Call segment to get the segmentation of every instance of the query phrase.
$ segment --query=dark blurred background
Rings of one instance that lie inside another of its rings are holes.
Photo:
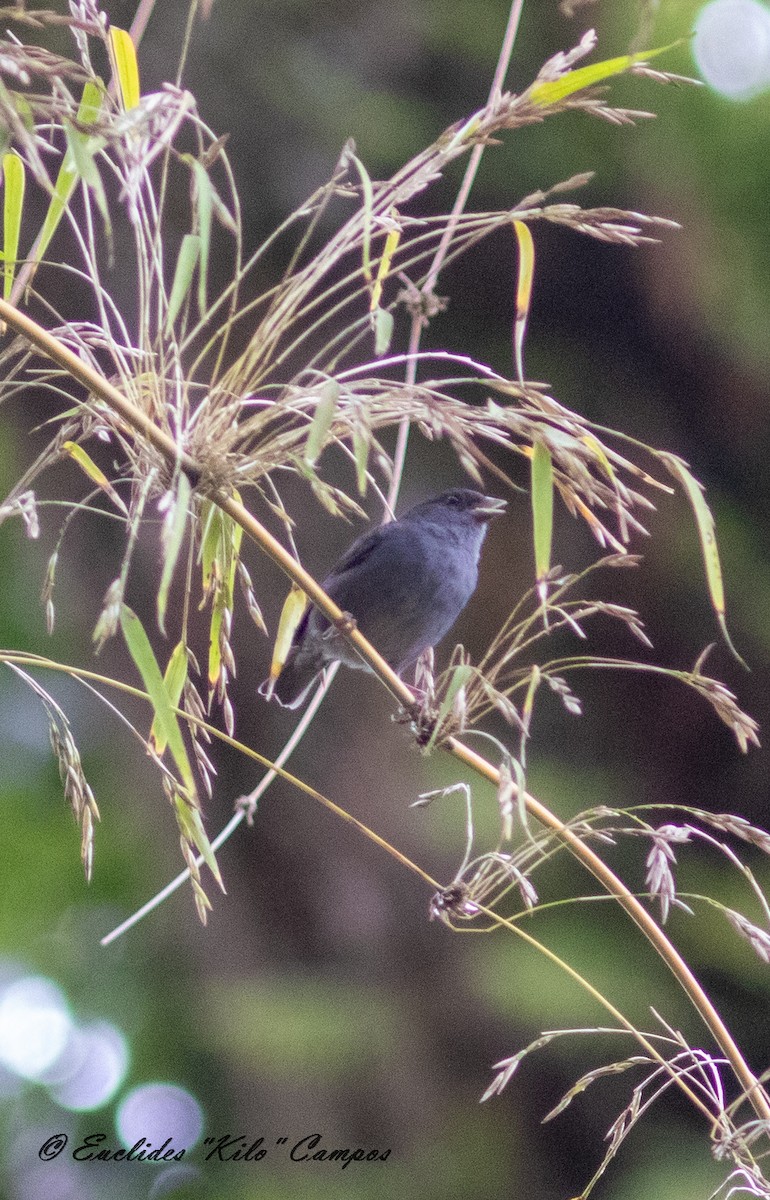
[[[181,867],[175,825],[155,777],[127,733],[84,692],[63,680],[46,681],[68,714],[102,813],[92,885],[83,883],[76,831],[64,804],[40,706],[9,672],[0,681],[2,865],[0,1040],[14,1001],[39,1022],[111,1032],[116,1085],[97,1106],[72,1102],[54,1070],[1,1070],[2,1153],[8,1197],[217,1196],[227,1200],[294,1197],[566,1197],[581,1191],[601,1158],[604,1134],[639,1078],[597,1083],[552,1125],[539,1122],[580,1073],[635,1049],[585,1037],[557,1041],[526,1062],[503,1096],[479,1107],[493,1064],[551,1027],[606,1025],[605,1013],[538,954],[505,934],[460,938],[428,918],[429,890],[387,855],[287,785],[275,784],[261,804],[253,830],[243,828],[218,855],[227,890],[202,929],[187,887],[107,950],[98,939],[163,886]],[[717,520],[733,639],[752,669],[745,674],[722,646],[708,600],[695,527],[682,497],[659,502],[641,569],[606,580],[612,597],[641,611],[660,663],[685,669],[715,640],[710,666],[765,728],[768,724],[770,562],[767,531],[770,284],[768,93],[741,104],[700,88],[621,78],[612,89],[617,102],[659,114],[623,129],[570,113],[517,133],[486,152],[471,205],[479,210],[508,207],[527,193],[588,169],[597,175],[576,199],[656,213],[682,223],[657,247],[607,247],[563,229],[536,227],[537,272],[526,354],[528,374],[590,419],[681,455],[705,484]],[[450,123],[484,104],[508,13],[503,0],[283,3],[220,0],[194,33],[187,80],[209,125],[226,134],[245,212],[247,246],[255,244],[327,176],[349,136],[374,178],[389,174]],[[553,698],[542,698],[529,751],[529,787],[563,817],[597,804],[683,803],[767,822],[767,759],[762,750],[743,757],[710,708],[666,679],[603,675],[578,681],[585,715],[570,718]],[[451,759],[419,757],[376,683],[360,673],[341,676],[292,763],[295,771],[447,883],[463,854],[464,812],[459,795],[410,811],[417,794],[463,778]],[[38,593],[61,518],[49,508],[37,543],[10,522],[1,529],[0,642],[89,665],[88,639],[120,551],[120,536],[87,517],[73,527],[60,571],[57,633],[48,642]],[[37,1149],[53,1133],[106,1133],[105,1146],[119,1145],[116,1121],[136,1089],[153,1083],[175,1088],[159,1102],[200,1107],[204,1136],[265,1137],[265,1161],[204,1164],[189,1178],[150,1165],[39,1163]],[[635,1021],[654,1028],[650,1002],[698,1046],[706,1040],[696,1018],[636,931],[606,903],[560,908],[528,927],[585,974]],[[704,1124],[672,1096],[647,1115],[597,1189],[597,1196],[705,1198],[726,1174],[710,1157]],[[500,232],[445,273],[437,289],[452,299],[424,343],[458,350],[508,374],[516,259],[510,232]],[[521,91],[546,57],[575,44],[589,23],[599,30],[599,58],[625,53],[643,27],[645,48],[688,35],[701,4],[595,3],[566,21],[555,2],[526,2],[508,85]],[[695,919],[675,912],[669,930],[715,998],[757,1072],[768,1067],[767,970],[717,913],[699,908]],[[489,536],[479,590],[454,633],[477,656],[533,576],[528,499],[523,494]],[[238,736],[273,757],[295,720],[255,697],[271,651],[242,613],[233,633],[240,671],[235,692]],[[290,491],[304,563],[321,575],[352,536],[298,486]],[[169,0],[154,14],[139,54],[144,92],[174,75],[186,5]],[[412,437],[401,505],[464,480],[448,450]],[[325,1145],[392,1149],[387,1164],[290,1164],[274,1142],[319,1132]],[[757,919],[746,885],[703,849],[690,854],[679,884],[720,897]],[[219,778],[206,815],[212,836],[260,776],[243,759],[214,748]],[[22,408],[5,411],[0,481],[6,491],[32,456]],[[272,632],[287,585],[271,563],[245,552]],[[555,560],[577,568],[595,551],[582,528],[560,512],[555,533]],[[544,900],[594,890],[562,857],[539,879]],[[493,792],[471,779],[479,843],[494,841],[497,818]],[[128,600],[138,606],[158,575],[153,541],[136,565]],[[414,209],[438,212],[452,203],[462,163]],[[642,843],[612,855],[633,888],[643,888]],[[622,630],[596,626],[596,650],[622,656],[636,649]],[[695,72],[687,44],[660,61],[670,71]],[[133,5],[107,5],[113,24],[129,26]],[[48,479],[51,498],[67,493],[62,471]]]

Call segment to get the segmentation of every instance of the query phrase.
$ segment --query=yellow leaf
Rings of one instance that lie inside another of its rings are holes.
[[[541,106],[552,105],[583,89],[593,86],[613,76],[627,72],[633,66],[664,53],[681,44],[681,40],[667,46],[629,55],[625,55],[566,72],[556,79],[533,83],[528,96],[534,104]]]
[[[113,486],[101,470],[93,461],[83,447],[71,441],[65,441],[62,446],[63,450],[68,453],[92,481],[96,483],[110,498],[117,507],[127,516],[128,512],[127,507]]]
[[[111,49],[114,68],[117,77],[124,109],[129,110],[137,106],[140,101],[140,87],[138,65],[136,55],[136,49],[129,33],[122,29],[112,26],[109,32]]]
[[[307,608],[309,603],[307,595],[297,585],[293,584],[284,604],[279,621],[270,669],[269,678],[274,682],[279,676],[290,651],[294,635]]]
[[[514,352],[517,375],[520,382],[524,382],[523,357],[523,347],[531,301],[535,259],[533,238],[529,226],[524,222],[514,219],[513,224],[517,239],[519,251],[517,292],[516,297],[516,312],[514,338]]]
[[[25,180],[25,170],[23,161],[16,153],[9,153],[3,156],[2,164],[4,191],[4,229],[3,252],[3,272],[4,276],[3,293],[6,300],[10,297],[17,264],[20,230],[23,207]]]

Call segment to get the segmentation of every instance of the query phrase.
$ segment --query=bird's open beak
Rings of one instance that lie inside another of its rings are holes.
[[[474,511],[474,515],[478,520],[487,521],[495,516],[503,515],[507,508],[507,501],[495,497],[485,496],[483,503],[475,507]]]

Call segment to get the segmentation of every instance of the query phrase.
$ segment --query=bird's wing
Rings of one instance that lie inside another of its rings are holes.
[[[387,530],[393,526],[383,526],[373,530],[356,540],[336,564],[332,572],[327,578],[327,582],[333,578],[337,578],[344,573],[366,561],[387,536]]]

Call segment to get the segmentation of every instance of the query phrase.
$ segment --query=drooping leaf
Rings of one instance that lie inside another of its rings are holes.
[[[309,604],[307,595],[296,584],[292,584],[283,606],[280,617],[273,652],[269,675],[269,679],[273,685],[278,678],[286,662],[296,630]],[[272,686],[268,689],[272,692]]]
[[[110,44],[121,97],[124,109],[129,110],[137,106],[140,101],[140,90],[139,73],[135,47],[129,32],[115,26],[111,26],[109,32]]]
[[[535,441],[531,461],[531,498],[533,518],[533,532],[536,578],[541,600],[545,603],[545,581],[550,569],[553,526],[553,506],[554,492],[553,463],[551,453],[543,441]]]
[[[709,593],[722,634],[728,647],[738,661],[746,665],[731,642],[726,624],[726,608],[722,573],[713,515],[705,499],[702,486],[689,470],[685,463],[675,455],[660,451],[658,456],[672,475],[681,482],[695,517],[701,545]]]
[[[517,375],[520,382],[524,383],[523,347],[531,301],[534,272],[534,242],[528,224],[516,219],[513,223],[518,245],[518,273],[516,299],[516,312],[514,330],[514,358]]]
[[[108,479],[88,454],[82,446],[71,441],[65,441],[62,445],[62,449],[78,464],[88,477],[100,487],[110,498],[115,505],[128,517],[128,510],[124,502]]]
[[[368,479],[367,474],[368,461],[370,446],[370,433],[364,426],[356,425],[353,430],[352,437],[353,449],[356,471],[357,484],[359,492],[363,497],[366,493]]]
[[[332,424],[335,414],[340,392],[339,384],[334,380],[329,380],[322,387],[317,401],[306,444],[304,458],[308,465],[313,466],[319,457]]]
[[[164,521],[163,554],[163,568],[157,596],[157,609],[159,630],[165,634],[165,615],[170,587],[179,553],[182,545],[187,524],[189,505],[192,488],[188,476],[181,470],[178,477],[176,493],[171,512]]]
[[[183,785],[192,803],[196,802],[195,779],[176,714],[173,710],[168,690],[146,633],[137,615],[123,603],[120,614],[120,624],[131,656],[140,674],[154,709],[154,723],[167,744],[178,770]]]
[[[353,144],[349,143],[346,149],[347,156],[354,165],[361,180],[363,203],[362,262],[363,275],[368,285],[372,283],[371,256],[372,215],[373,207],[373,188],[371,179],[363,164],[354,152]]]
[[[200,266],[198,280],[198,306],[202,317],[206,310],[206,296],[211,240],[213,210],[214,204],[212,183],[209,175],[202,163],[193,158],[192,167],[194,184],[195,206],[197,225],[197,233],[200,239]]]
[[[189,661],[187,647],[184,642],[180,640],[174,648],[168,662],[163,678],[170,704],[174,707],[178,707],[187,677]],[[150,732],[150,741],[159,757],[163,754],[167,745],[167,739],[156,714]]]
[[[25,185],[25,167],[22,159],[14,152],[3,155],[2,164],[4,199],[3,273],[4,277],[3,290],[4,299],[8,300],[11,294],[17,264]]]
[[[184,235],[177,260],[169,301],[165,325],[167,334],[173,329],[174,323],[190,290],[194,273],[200,259],[201,249],[201,238],[197,235],[188,233]]]
[[[78,179],[78,170],[72,150],[68,144],[57,178],[45,218],[30,261],[37,265],[45,256],[48,247],[66,209]],[[102,107],[104,95],[104,87],[100,80],[89,80],[85,83],[77,115],[77,126],[93,125],[98,119]]]
[[[374,312],[375,340],[375,355],[380,358],[389,350],[392,338],[394,326],[394,316],[389,310],[378,307]]]

